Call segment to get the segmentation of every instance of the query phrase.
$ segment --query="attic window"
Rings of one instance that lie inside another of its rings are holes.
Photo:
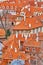
[[[30,8],[27,10],[30,11]]]
[[[32,27],[30,23],[29,26],[30,27]]]

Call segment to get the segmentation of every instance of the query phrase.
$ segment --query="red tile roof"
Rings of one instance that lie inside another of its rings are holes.
[[[42,23],[35,18],[34,17],[32,18],[26,18],[26,21],[22,21],[20,24],[13,27],[13,30],[29,30],[34,28],[34,29],[42,26]]]
[[[25,25],[25,21],[22,21],[21,23],[16,26],[13,27],[13,30],[29,30],[30,29],[29,26]]]
[[[5,30],[0,28],[0,37],[3,36],[5,36],[6,33]]]
[[[38,42],[31,37],[29,38],[25,41],[24,46],[35,47],[40,47],[40,42]]]
[[[39,7],[34,7],[36,6],[32,7],[34,6],[30,6],[30,10],[32,13],[37,12],[42,12],[43,10],[43,8]]]
[[[32,18],[28,18],[27,17],[26,22],[28,25],[31,24],[31,28],[35,28],[43,26],[42,25],[42,23],[38,20],[36,19],[38,18],[33,17]]]

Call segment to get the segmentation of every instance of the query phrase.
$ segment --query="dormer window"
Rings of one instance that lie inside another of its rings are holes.
[[[30,8],[28,8],[28,11],[30,11]]]
[[[17,48],[15,48],[15,52],[17,52]]]
[[[21,12],[20,15],[23,16],[24,16],[24,12]]]
[[[30,23],[29,26],[30,27],[32,27]]]

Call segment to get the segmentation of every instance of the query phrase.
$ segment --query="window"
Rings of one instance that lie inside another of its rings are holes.
[[[32,52],[35,52],[35,48],[32,48]]]
[[[34,12],[33,16],[34,15],[35,17],[38,13],[39,12]]]
[[[34,65],[36,65],[36,60],[34,59],[35,60],[31,60],[31,64]]]
[[[33,29],[33,33],[35,33],[35,29]]]
[[[42,33],[43,31],[43,26],[42,28]]]
[[[24,16],[24,12],[21,12],[20,15],[23,16]]]
[[[13,15],[16,15],[16,12],[12,10],[11,10],[7,12],[11,14]]]
[[[23,32],[19,31],[19,35],[20,34]]]
[[[16,17],[18,18],[16,19],[21,21],[22,17]]]
[[[40,27],[39,29],[38,27],[38,32],[41,32],[42,31],[42,27]]]
[[[31,48],[27,47],[26,46],[26,50],[29,50]]]
[[[42,31],[42,27],[40,27],[40,33]]]
[[[31,23],[30,25],[29,23],[29,27],[32,27]]]
[[[37,33],[38,33],[38,27],[37,30],[36,28],[34,32]]]
[[[18,31],[16,31],[16,38],[18,38]]]
[[[43,12],[38,12],[38,16],[40,16],[42,13]]]
[[[40,28],[38,28],[38,32],[40,32]]]
[[[37,5],[37,1],[35,1],[36,6]]]
[[[17,48],[15,48],[15,52],[17,52]]]
[[[31,33],[33,33],[33,30],[31,30]]]

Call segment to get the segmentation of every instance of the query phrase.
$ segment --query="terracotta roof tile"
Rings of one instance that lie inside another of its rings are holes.
[[[39,16],[38,16],[40,20],[43,20],[43,14]]]
[[[23,36],[22,38],[22,35],[23,34],[18,34],[18,40],[23,41],[24,43],[25,39]]]
[[[27,39],[27,43],[25,40],[24,46],[36,47],[40,47],[40,43],[33,39],[34,38],[31,38]]]
[[[4,29],[0,29],[0,36],[5,36],[5,34],[6,34]]]
[[[31,37],[35,39],[36,39],[37,35],[35,34],[30,34],[30,38]]]
[[[5,53],[4,53],[2,57],[4,58],[2,59],[18,59],[20,55],[20,59],[24,60],[28,59],[26,57],[26,54],[22,52],[18,51],[19,52],[14,52],[14,49],[10,49],[8,48]],[[10,58],[10,56],[11,56],[11,57]]]
[[[32,29],[28,27],[30,26],[25,25],[25,22],[23,21],[18,25],[13,27],[13,30],[27,30]]]
[[[38,35],[39,37],[43,37],[43,32],[39,32]]]
[[[31,24],[31,28],[35,28],[43,26],[42,25],[42,23],[41,22],[37,20],[38,19],[34,17],[32,18],[28,18],[27,17],[26,22],[28,25]]]
[[[15,36],[16,35],[11,35],[8,39],[8,40],[3,41],[3,44],[8,47],[11,46],[15,48],[19,48],[17,47],[19,46],[17,41],[18,41]]]
[[[41,37],[39,37],[39,41],[43,41],[43,36]]]
[[[9,49],[9,47],[3,55],[2,58],[5,59],[10,59],[8,60],[13,59],[17,59],[18,56],[17,53],[14,52],[14,49]],[[9,51],[8,52],[8,50],[9,50]],[[11,56],[11,57],[10,58],[10,56]]]
[[[30,10],[32,13],[37,12],[42,12],[43,10],[43,8],[39,7],[32,6],[31,5]]]
[[[20,24],[13,27],[13,30],[29,30],[35,28],[41,27],[42,25],[42,23],[35,18],[34,17],[32,18],[26,18],[26,21],[22,21]]]
[[[37,2],[37,3],[40,8],[42,4],[43,6],[43,2]]]

